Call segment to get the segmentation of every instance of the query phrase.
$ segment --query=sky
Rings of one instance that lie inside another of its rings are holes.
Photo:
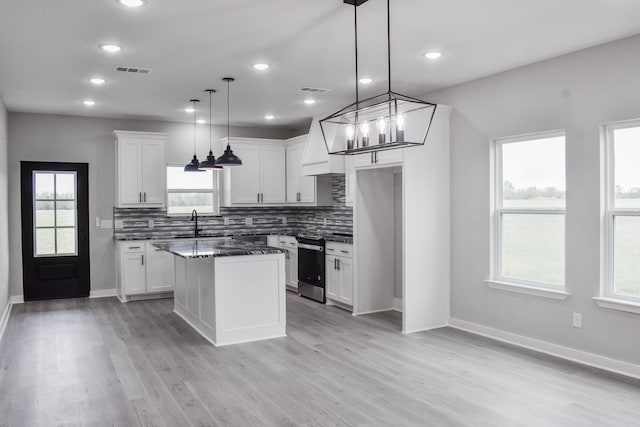
[[[555,187],[560,190],[565,190],[565,148],[564,137],[554,137],[514,143],[506,143],[502,145],[503,167],[503,181],[509,181],[517,188],[535,187],[540,188]]]

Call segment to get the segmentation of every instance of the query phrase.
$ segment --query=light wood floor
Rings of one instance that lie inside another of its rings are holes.
[[[288,294],[288,337],[256,343],[214,348],[172,313],[172,299],[121,304],[116,298],[62,300],[15,305],[0,350],[0,426],[77,426],[272,426],[589,426],[640,425],[640,383],[447,328],[405,336],[400,333],[400,317],[396,312],[355,318],[338,308],[325,306]]]

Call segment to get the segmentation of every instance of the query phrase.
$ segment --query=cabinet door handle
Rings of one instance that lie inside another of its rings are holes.
[[[260,200],[260,193],[257,193],[257,201],[259,204]]]
[[[131,246],[133,247],[128,247],[128,249],[140,249],[140,246]]]
[[[139,192],[139,202],[142,202],[142,194],[143,193]]]
[[[144,195],[143,201],[146,202],[147,201],[146,192],[143,193]]]
[[[264,194],[263,193],[259,193],[261,194],[261,202],[264,202]]]
[[[340,261],[337,257],[336,259],[336,262],[337,268],[335,269],[340,270]]]
[[[350,252],[347,250],[340,250],[340,252],[347,254]]]
[[[144,255],[141,255],[141,265],[145,266],[144,265]]]

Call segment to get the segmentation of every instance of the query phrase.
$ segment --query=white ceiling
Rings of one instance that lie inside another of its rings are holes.
[[[1,0],[0,5],[0,93],[10,111],[39,112],[93,116],[188,121],[192,118],[182,110],[193,96],[203,99],[203,118],[208,115],[207,87],[220,91],[214,97],[214,123],[226,121],[226,90],[221,78],[228,75],[238,79],[232,86],[232,123],[240,125],[263,125],[266,112],[277,116],[270,126],[300,127],[312,116],[330,113],[354,100],[353,27],[353,8],[338,0],[149,0],[144,8],[128,9],[111,0]],[[394,91],[416,96],[434,90],[635,34],[640,33],[640,0],[392,0],[392,51]],[[363,89],[363,97],[386,90],[386,1],[370,0],[358,9],[359,17],[361,75],[373,77],[376,82]],[[312,107],[303,104],[302,86],[327,88],[332,91],[316,96],[318,103]],[[152,68],[150,75],[131,75],[113,71],[117,65]],[[125,46],[119,54],[105,54],[97,46],[108,41]],[[445,52],[441,60],[429,61],[421,55],[431,49]],[[96,75],[106,77],[108,84],[94,88],[86,78]],[[267,72],[255,72],[250,64],[263,61],[273,65]],[[80,103],[85,97],[97,100],[97,105],[89,109]]]

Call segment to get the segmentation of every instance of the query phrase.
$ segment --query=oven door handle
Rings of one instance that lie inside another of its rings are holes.
[[[324,250],[324,248],[322,246],[312,245],[302,243],[298,243],[298,248],[306,249],[315,251],[319,252],[323,252]]]

